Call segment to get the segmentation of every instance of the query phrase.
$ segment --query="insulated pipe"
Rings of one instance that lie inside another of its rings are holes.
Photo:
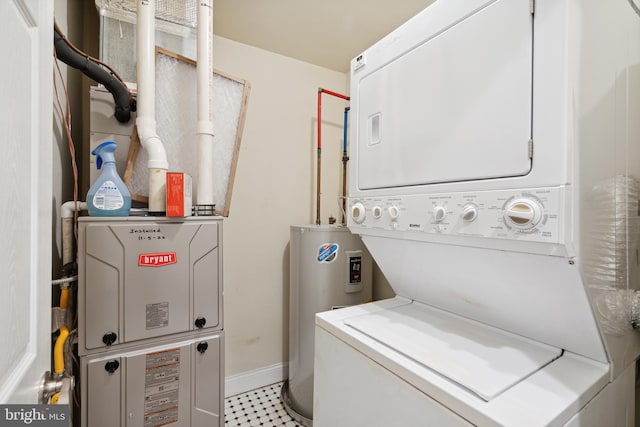
[[[66,285],[70,283],[75,282],[78,280],[78,275],[72,275],[74,276],[65,277],[58,279],[53,279],[51,282],[52,285]]]
[[[350,111],[350,107],[346,107],[344,111],[344,118],[343,141],[343,155],[342,160],[343,164],[342,187],[342,224],[346,226],[346,204],[347,182],[347,163],[349,160],[347,149],[347,144],[348,112]]]
[[[61,204],[62,235],[62,265],[65,266],[74,261],[73,252],[73,239],[74,235],[73,226],[74,213],[77,205],[77,211],[86,210],[87,206],[86,202],[79,202],[69,201]]]
[[[67,201],[61,205],[61,218],[73,218],[75,210],[82,211],[87,210],[87,203],[80,201],[74,202],[76,201]]]
[[[73,228],[75,211],[86,210],[87,206],[86,202],[79,202],[69,201],[62,204],[61,209],[62,231],[62,262],[63,266],[67,266],[74,261],[73,250],[74,231]],[[69,287],[71,282],[77,281],[77,275],[72,277],[67,277],[57,280],[52,281],[53,285],[59,284],[61,288],[59,308],[62,310],[66,310],[68,306],[69,294]]]
[[[321,225],[320,214],[321,176],[321,126],[322,122],[321,113],[322,106],[321,108],[322,93],[326,93],[333,96],[346,100],[351,100],[348,96],[322,88],[318,88],[317,115],[318,118],[317,129],[317,181],[316,204],[317,202],[316,211],[316,225]]]
[[[347,140],[348,116],[348,112],[350,111],[350,107],[346,107],[344,111],[344,116],[343,137],[343,154],[346,155],[347,151]]]
[[[319,91],[326,94],[330,95],[349,101],[350,99],[350,97],[339,93],[328,90],[323,88],[319,88]]]
[[[56,57],[68,65],[79,70],[88,77],[103,85],[113,95],[115,106],[115,116],[118,121],[122,123],[127,123],[131,117],[131,98],[128,89],[125,84],[116,77],[113,73],[106,70],[96,63],[93,58],[85,54],[73,46],[66,38],[56,24],[54,27],[54,44]]]
[[[196,201],[197,205],[213,206],[214,202],[213,145],[213,108],[212,104],[213,96],[212,39],[212,7],[211,0],[200,0],[198,4],[197,17],[197,151],[197,192]]]
[[[149,214],[154,215],[163,215],[166,210],[166,173],[168,169],[168,163],[165,149],[156,131],[155,108],[155,1],[143,0],[138,0],[137,5],[136,29],[137,35],[136,39],[137,61],[136,71],[137,75],[137,114],[136,124],[141,144],[148,154],[149,184]]]

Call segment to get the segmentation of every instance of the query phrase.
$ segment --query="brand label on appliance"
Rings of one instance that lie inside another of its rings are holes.
[[[335,243],[325,243],[319,247],[318,251],[317,260],[320,263],[330,263],[334,261],[337,257],[338,252],[339,248],[339,245]]]
[[[171,264],[175,264],[177,261],[177,257],[175,252],[166,252],[162,253],[157,253],[139,254],[138,265],[141,266],[159,267]]]

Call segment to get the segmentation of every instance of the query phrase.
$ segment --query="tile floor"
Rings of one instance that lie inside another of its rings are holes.
[[[225,427],[249,427],[258,426],[273,427],[277,426],[296,427],[303,427],[296,423],[287,413],[281,399],[281,392],[282,382],[281,382],[241,394],[229,397],[225,399]]]

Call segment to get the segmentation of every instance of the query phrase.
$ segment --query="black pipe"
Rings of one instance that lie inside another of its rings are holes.
[[[84,74],[102,85],[112,94],[115,104],[115,116],[118,121],[122,123],[126,123],[130,120],[132,108],[130,95],[127,87],[114,75],[96,63],[90,56],[80,53],[70,46],[63,34],[56,28],[54,30],[54,45],[57,58],[66,64],[81,71]]]

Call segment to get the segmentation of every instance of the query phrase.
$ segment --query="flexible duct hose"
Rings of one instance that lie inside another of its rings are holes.
[[[59,306],[61,310],[66,310],[68,305],[69,295],[69,288],[67,287],[62,287],[60,297],[60,302]]]
[[[60,334],[55,343],[54,350],[54,373],[59,375],[63,374],[65,370],[64,355],[64,346],[67,339],[69,335],[69,331],[66,326],[62,325],[60,328]]]
[[[102,85],[112,94],[115,104],[115,116],[118,121],[122,123],[127,123],[131,117],[131,98],[127,87],[119,78],[96,63],[94,59],[80,51],[69,42],[56,25],[54,29],[54,45],[57,58],[66,64],[81,71],[84,74]]]

